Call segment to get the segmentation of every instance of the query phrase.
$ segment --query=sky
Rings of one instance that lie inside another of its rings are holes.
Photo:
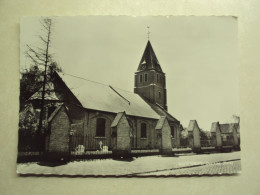
[[[218,121],[222,123],[232,122],[232,115],[239,115],[238,80],[237,29],[237,19],[233,17],[200,16],[174,16],[164,17],[160,16],[148,17],[108,16],[77,16],[72,17],[55,17],[50,50],[63,72],[134,92],[134,74],[137,70],[140,61],[148,40],[147,33],[147,25],[150,29],[150,41],[163,71],[166,75],[167,100],[168,110],[173,116],[179,120],[184,127],[188,126],[190,120],[196,120],[201,129],[210,131],[211,123]],[[20,70],[30,67],[31,61],[25,57],[26,44],[37,47],[39,43],[38,35],[42,33],[38,17],[22,17],[20,25]]]

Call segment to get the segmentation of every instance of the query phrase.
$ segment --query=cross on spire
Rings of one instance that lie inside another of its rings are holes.
[[[150,38],[150,31],[149,30],[150,28],[151,27],[147,26],[147,31],[148,31],[147,33],[148,37],[148,41]]]

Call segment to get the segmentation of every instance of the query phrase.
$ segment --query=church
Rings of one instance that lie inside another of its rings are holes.
[[[95,150],[99,147],[97,143],[101,143],[110,150],[118,151],[123,150],[128,152],[132,149],[159,149],[163,152],[171,152],[172,148],[180,146],[180,135],[181,123],[168,112],[167,103],[166,77],[152,47],[151,43],[149,39],[135,74],[134,92],[126,91],[112,86],[91,81],[64,73],[54,72],[52,82],[47,84],[46,87],[50,92],[45,94],[45,105],[46,109],[45,120],[48,124],[48,129],[46,135],[45,150],[51,152],[64,152],[72,149],[78,145],[83,145],[86,150]],[[28,103],[34,110],[39,112],[42,90],[40,90],[29,98]],[[71,145],[71,137],[78,136],[77,144]],[[68,148],[63,146],[68,144]]]

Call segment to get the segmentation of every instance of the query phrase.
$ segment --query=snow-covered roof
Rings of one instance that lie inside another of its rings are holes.
[[[211,126],[211,132],[216,132],[217,130],[218,127],[219,129],[219,123],[217,122],[213,122]]]
[[[75,77],[61,73],[57,73],[58,75],[63,81],[75,96],[80,102],[84,108],[103,111],[111,112],[115,113],[124,112],[128,115],[143,117],[157,119],[161,117],[137,94],[110,86],[98,83]]]
[[[45,98],[43,99],[48,100],[56,100],[56,101],[60,99],[56,96],[53,83],[52,82],[48,82],[47,84],[46,82],[45,89]],[[38,92],[34,93],[29,99],[29,100],[42,99],[42,89],[44,88],[41,88]]]
[[[238,123],[230,123],[228,124],[220,124],[220,127],[221,133],[232,133],[235,128],[237,130],[239,126]]]
[[[165,120],[167,120],[165,116],[161,116],[161,117],[158,121],[155,128],[157,130],[162,129],[164,124]]]
[[[117,126],[120,120],[124,113],[125,112],[119,112],[121,113],[117,113],[117,114],[111,125],[112,128]]]
[[[193,131],[193,129],[197,126],[198,127],[197,121],[195,120],[190,120],[189,125],[187,129],[189,131]]]
[[[163,107],[156,103],[155,104],[147,101],[147,102],[155,112],[161,116],[166,116],[169,122],[170,121],[175,121],[180,122],[176,119],[163,108]]]

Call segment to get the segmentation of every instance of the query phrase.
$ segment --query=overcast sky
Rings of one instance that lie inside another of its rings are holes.
[[[55,59],[62,68],[64,72],[114,86],[129,91],[133,91],[134,85],[134,76],[147,42],[147,26],[150,26],[150,39],[151,43],[163,70],[166,74],[166,82],[168,111],[187,128],[189,120],[196,119],[200,127],[205,130],[210,130],[211,123],[217,121],[221,123],[232,122],[232,114],[239,114],[238,97],[237,20],[233,17],[197,17],[193,16],[173,17],[157,17],[95,16],[87,17],[56,17],[54,30],[52,36],[52,43],[51,52],[55,54]],[[21,18],[21,56],[20,60],[21,69],[30,67],[30,61],[24,57],[25,44],[37,45],[37,36],[40,32],[39,18],[35,17]]]

